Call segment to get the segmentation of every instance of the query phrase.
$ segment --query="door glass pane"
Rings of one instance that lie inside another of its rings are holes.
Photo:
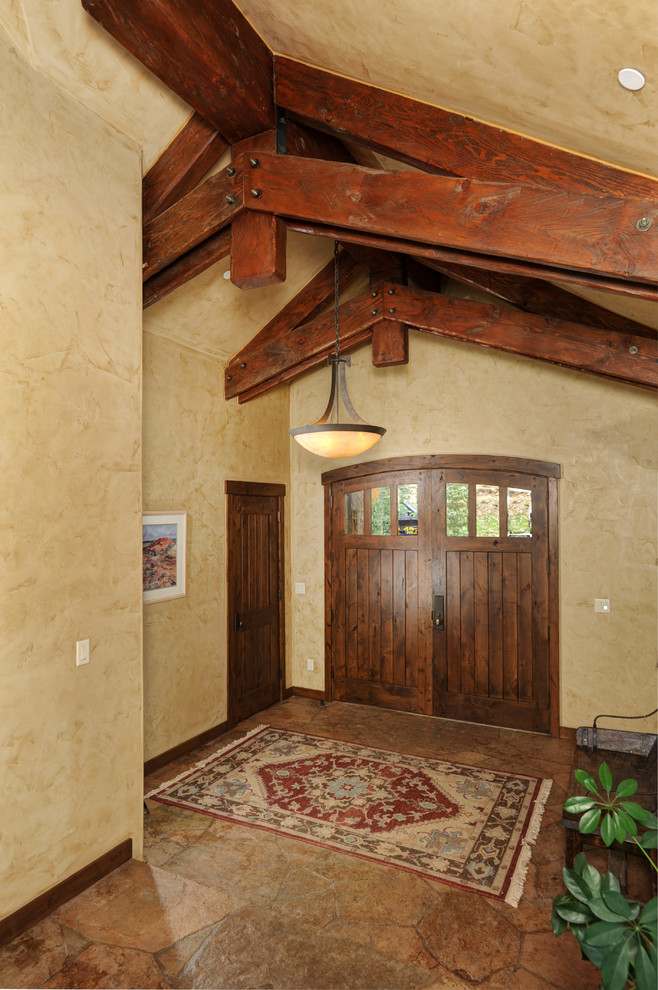
[[[363,535],[364,531],[364,491],[345,493],[345,533],[348,535]]]
[[[462,483],[447,483],[446,488],[446,532],[447,536],[465,537],[469,535],[468,528],[468,484]]]
[[[498,537],[500,533],[499,508],[499,486],[483,485],[476,485],[476,536],[481,537]]]
[[[398,486],[398,505],[397,509],[398,519],[398,535],[418,535],[418,484],[407,484]]]
[[[391,535],[391,498],[390,487],[380,487],[371,490],[371,533],[374,535]]]
[[[508,536],[532,536],[532,513],[531,490],[509,488],[507,492]]]

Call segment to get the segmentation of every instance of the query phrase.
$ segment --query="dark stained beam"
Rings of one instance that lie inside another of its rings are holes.
[[[225,371],[225,398],[231,398],[271,377],[282,370],[281,363],[292,353],[295,345],[297,328],[302,324],[312,320],[323,310],[330,306],[332,322],[335,285],[334,261],[332,259],[315,277],[311,279],[245,347],[228,362]],[[339,292],[343,291],[353,279],[359,267],[359,263],[346,252],[341,252],[339,256],[339,270],[338,274]],[[327,355],[320,353],[320,362]],[[273,368],[270,363],[273,359],[276,363]]]
[[[257,175],[244,175],[244,197],[248,208],[298,220],[337,225],[346,229],[530,262],[540,265],[638,281],[658,282],[658,204],[639,199],[575,195],[555,189],[511,183],[496,183],[411,172],[387,172],[344,163],[262,155]],[[653,221],[647,230],[637,229],[638,216]],[[233,159],[239,173],[244,171],[244,162]]]
[[[230,275],[232,284],[244,289],[262,287],[284,281],[286,276],[286,229],[284,221],[274,215],[244,211],[232,221],[231,262]]]
[[[551,363],[631,385],[654,390],[658,387],[658,344],[643,337],[625,338],[615,332],[444,296],[387,282],[374,298],[370,290],[340,307],[341,350],[353,348],[367,339],[375,332],[380,321],[403,323],[414,329]],[[230,364],[233,373],[227,377],[226,398],[237,395],[240,402],[247,401],[323,362],[333,347],[333,319],[329,316],[321,316],[296,328],[293,334],[278,333],[268,341],[263,339],[255,347],[252,340]],[[391,298],[394,302],[394,313],[390,313]]]
[[[166,210],[185,194],[191,191],[228,148],[228,143],[215,128],[195,112],[144,176],[142,184],[142,216],[144,224]]]
[[[486,266],[490,271],[519,275],[525,278],[535,278],[585,286],[601,290],[644,299],[654,302],[658,302],[658,288],[655,284],[549,267],[530,262],[479,254],[373,234],[363,231],[350,230],[331,224],[324,224],[287,218],[288,229],[301,233],[341,240],[345,245],[352,244],[395,252],[405,253],[412,259],[422,260],[424,266],[433,267],[436,262],[443,263],[447,261],[480,269]]]
[[[273,62],[271,52],[232,0],[130,0],[82,0],[83,7],[121,44],[212,125],[231,143],[273,126],[275,121],[273,94]]]
[[[225,170],[212,176],[181,199],[173,206],[146,224],[143,234],[143,279],[147,279],[226,226],[242,211],[242,184],[239,176],[229,174]]]
[[[143,285],[143,309],[147,308],[230,254],[231,246],[231,227],[227,227],[212,236],[149,278]]]
[[[518,182],[550,186],[571,192],[651,199],[656,197],[657,181],[585,158],[459,114],[342,77],[277,54],[275,58],[275,100],[291,117],[425,170],[493,181]]]
[[[382,290],[393,289],[395,313],[392,317],[420,330],[497,349],[650,389],[658,388],[658,344],[640,336],[621,336],[616,332],[494,306],[457,299],[392,284]]]
[[[536,279],[525,279],[481,270],[457,264],[435,262],[432,267],[446,276],[468,285],[484,290],[488,293],[525,311],[600,328],[615,330],[620,333],[656,338],[656,330],[607,309],[550,283]]]

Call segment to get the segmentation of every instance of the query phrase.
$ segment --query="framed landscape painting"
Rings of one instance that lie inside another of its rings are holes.
[[[161,601],[185,596],[186,532],[186,511],[174,512],[147,512],[143,514],[142,556],[143,562],[143,599],[145,603]]]

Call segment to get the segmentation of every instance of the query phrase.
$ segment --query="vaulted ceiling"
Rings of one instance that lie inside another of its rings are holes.
[[[433,0],[336,0],[332,3],[252,0],[82,0],[82,5],[114,39],[161,81],[188,118],[144,178],[144,303],[146,308],[229,262],[232,285],[257,293],[276,293],[300,255],[286,250],[293,232],[312,237],[328,258],[334,239],[340,244],[340,290],[352,285],[340,314],[341,348],[372,340],[373,362],[379,366],[406,362],[408,328],[521,354],[646,388],[657,386],[655,320],[658,274],[658,202],[653,127],[656,84],[631,94],[615,81],[622,64],[648,63],[650,28],[628,4],[610,14],[601,2],[438,3]],[[333,345],[334,266],[329,260],[227,363],[225,393],[245,401],[325,360]],[[655,21],[654,3],[638,4]]]

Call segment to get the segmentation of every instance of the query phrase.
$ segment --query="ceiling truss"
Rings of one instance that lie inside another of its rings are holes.
[[[371,289],[340,306],[341,347],[349,349],[371,339],[376,366],[406,363],[408,328],[531,357],[644,388],[658,386],[656,331],[584,300],[556,284],[583,286],[658,301],[658,182],[435,107],[274,55],[230,0],[81,0],[87,9],[115,38],[193,108],[192,117],[144,178],[144,306],[151,305],[230,253],[232,282],[246,289],[286,279],[286,229],[332,238],[341,243],[340,280],[342,288],[366,267]],[[225,395],[243,402],[325,361],[334,343],[333,313],[320,315],[333,299],[333,264],[328,265],[226,366]],[[443,294],[446,277],[489,294],[491,303],[473,302]],[[231,164],[204,179],[230,146]],[[400,168],[380,167],[379,154],[400,163]]]

